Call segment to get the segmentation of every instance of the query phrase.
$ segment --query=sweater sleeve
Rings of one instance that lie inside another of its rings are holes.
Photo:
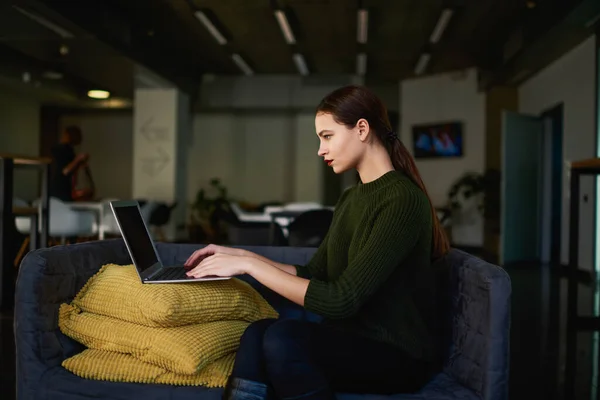
[[[295,265],[296,271],[297,276],[307,279],[316,278],[325,279],[326,275],[327,259],[327,247],[329,232],[328,232],[317,250],[310,260],[309,263],[304,266],[299,265]]]
[[[427,218],[428,207],[426,198],[415,191],[411,191],[401,198],[391,199],[383,205],[381,209],[374,218],[369,236],[361,250],[349,261],[349,265],[336,281],[329,282],[313,278],[310,282],[305,297],[304,308],[330,319],[340,319],[347,318],[357,313],[361,307],[378,289],[407,256],[415,246],[425,224],[430,225]]]

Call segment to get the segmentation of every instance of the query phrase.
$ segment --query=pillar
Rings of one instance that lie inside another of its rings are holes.
[[[187,151],[191,138],[191,115],[188,96],[174,88],[137,88],[134,97],[134,117],[132,195],[133,199],[163,202],[170,204],[178,203],[171,215],[170,223],[163,230],[166,240],[172,241],[185,234],[185,229],[181,232],[176,231],[177,227],[185,226],[187,219],[187,160],[188,156]]]

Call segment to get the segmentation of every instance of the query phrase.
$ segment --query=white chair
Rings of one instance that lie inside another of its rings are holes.
[[[75,211],[70,208],[68,204],[52,196],[49,200],[49,236],[55,238],[59,238],[62,244],[66,243],[66,237],[88,237],[97,235],[98,231],[98,227],[95,221],[95,216],[92,212],[84,211]],[[29,217],[16,217],[15,222],[17,229],[20,233],[27,234],[30,232],[31,220]],[[38,219],[40,222],[37,229],[41,231],[41,215]],[[39,206],[39,200],[34,202],[34,206]]]
[[[230,202],[230,207],[235,214],[239,221],[248,222],[270,222],[272,217],[267,213],[248,212],[244,210],[240,207],[238,203],[234,202]]]
[[[105,234],[114,235],[119,235],[120,233],[117,222],[110,207],[110,202],[120,200],[116,198],[112,198],[108,199],[102,199],[102,228]]]

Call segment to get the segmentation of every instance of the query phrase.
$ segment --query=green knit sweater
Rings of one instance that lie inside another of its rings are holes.
[[[427,196],[407,177],[398,171],[392,171],[371,182],[358,185],[345,191],[338,201],[331,226],[322,244],[306,266],[296,266],[298,276],[311,279],[305,297],[305,308],[324,317],[325,322],[398,347],[419,359],[431,360],[434,355],[434,347],[427,320],[432,312],[433,288],[431,267],[432,216]]]

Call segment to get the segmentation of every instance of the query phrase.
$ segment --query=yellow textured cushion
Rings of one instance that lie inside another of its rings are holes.
[[[194,375],[183,375],[174,373],[154,365],[143,362],[129,355],[110,352],[99,350],[89,349],[64,361],[62,366],[76,375],[86,379],[92,379],[122,382],[145,383],[196,386],[200,385],[208,387],[224,387],[228,377],[232,371],[235,358],[234,352],[210,364]]]
[[[76,307],[63,303],[59,310],[59,328],[66,335],[83,344],[88,348],[128,354],[139,360],[178,374],[194,374],[211,363],[237,350],[241,336],[249,323],[245,321],[219,321],[168,328],[143,326],[109,317],[83,312]]]
[[[142,284],[133,265],[123,266],[110,264],[102,267],[98,273],[91,278],[73,300],[72,304],[84,311],[107,316],[143,325],[168,327],[220,320],[242,320],[250,322],[266,318],[276,318],[278,314],[258,292],[247,283],[235,278],[223,281],[168,284]]]

